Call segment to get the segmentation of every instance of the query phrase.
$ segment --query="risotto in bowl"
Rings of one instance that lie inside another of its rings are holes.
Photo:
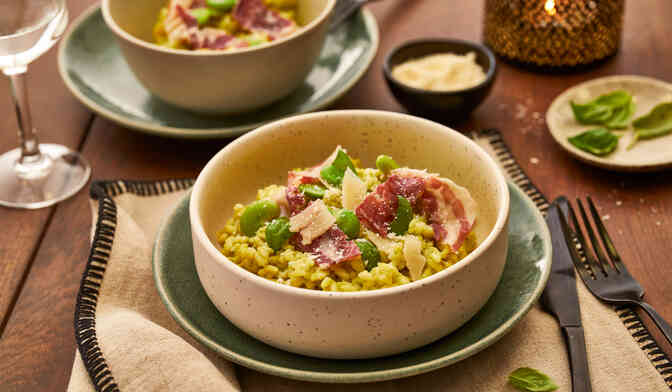
[[[469,320],[487,301],[500,279],[506,256],[509,195],[505,179],[492,158],[468,138],[442,125],[408,115],[373,111],[333,111],[294,117],[269,124],[235,141],[218,153],[204,168],[195,185],[189,206],[196,267],[205,291],[220,312],[243,331],[275,347],[300,354],[328,358],[364,358],[388,355],[410,350],[445,336]]]

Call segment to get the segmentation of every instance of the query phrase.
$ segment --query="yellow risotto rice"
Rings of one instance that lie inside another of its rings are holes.
[[[391,237],[396,244],[388,252],[380,248],[381,262],[369,271],[366,270],[361,257],[340,263],[326,269],[319,266],[311,255],[295,249],[293,245],[287,243],[277,251],[273,251],[266,242],[265,232],[267,224],[261,227],[253,237],[245,236],[240,229],[240,218],[246,206],[242,204],[236,204],[232,216],[217,234],[222,253],[235,263],[253,273],[270,280],[295,287],[329,291],[357,291],[377,289],[396,286],[411,282],[409,271],[406,267],[403,255],[403,239],[399,237]],[[456,263],[476,248],[477,242],[474,234],[470,233],[458,251],[454,252],[449,245],[436,246],[433,240],[434,231],[423,216],[415,214],[410,224],[407,235],[415,236],[422,241],[422,252],[426,260],[422,274],[422,278],[432,275]],[[356,172],[370,192],[385,179],[381,170],[357,168]],[[323,200],[327,206],[341,208],[341,195],[339,189],[328,189]],[[266,199],[282,186],[272,185],[258,191],[257,200]],[[359,236],[366,238],[367,230],[363,227]]]

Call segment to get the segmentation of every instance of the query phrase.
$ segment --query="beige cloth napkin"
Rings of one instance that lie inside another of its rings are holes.
[[[241,391],[234,370],[234,366],[211,352],[190,337],[173,321],[161,302],[153,281],[151,262],[153,240],[161,222],[184,194],[183,190],[156,196],[142,196],[127,192],[124,185],[119,185],[120,195],[113,197],[116,209],[116,223],[107,215],[103,220],[114,227],[111,250],[100,288],[95,313],[95,332],[101,354],[111,373],[102,377],[108,381],[101,391],[115,383],[121,391]],[[506,336],[490,348],[460,363],[429,373],[404,379],[379,383],[352,385],[327,385],[287,380],[247,370],[240,372],[246,391],[355,391],[372,392],[415,391],[514,391],[507,383],[507,374],[519,367],[534,367],[550,375],[560,387],[559,391],[571,391],[567,356],[564,342],[555,319],[535,306],[525,318]],[[645,353],[634,340],[614,310],[600,303],[579,283],[579,293],[594,391],[665,392],[671,391]],[[94,387],[78,351],[76,355],[68,390],[74,392],[93,391]],[[98,219],[98,202],[93,200],[94,230]]]

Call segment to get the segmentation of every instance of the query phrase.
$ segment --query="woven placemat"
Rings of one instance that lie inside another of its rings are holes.
[[[91,197],[96,207],[94,233],[91,250],[77,298],[75,317],[75,335],[78,348],[69,387],[70,391],[98,391],[111,392],[123,390],[153,391],[174,390],[235,391],[240,389],[230,363],[218,357],[192,339],[178,327],[163,308],[145,309],[143,295],[160,304],[153,285],[147,285],[146,265],[142,265],[144,275],[136,277],[135,286],[121,287],[109,287],[113,283],[119,285],[116,267],[127,262],[148,263],[146,254],[134,255],[135,247],[142,253],[147,251],[133,235],[142,236],[141,225],[150,226],[149,234],[158,226],[158,222],[135,222],[132,215],[145,216],[137,210],[146,207],[148,202],[159,211],[166,211],[194,184],[192,179],[154,181],[96,181],[91,188]],[[497,131],[489,130],[472,133],[473,138],[495,157],[509,178],[529,196],[543,213],[550,207],[548,201],[522,170]],[[672,391],[672,364],[633,310],[628,308],[614,308],[616,313],[629,333]],[[446,369],[437,371],[415,380],[426,387],[437,387],[432,382],[441,381],[441,377],[450,377],[459,366],[468,367],[474,365],[471,359]],[[138,289],[137,298],[125,298],[119,303],[111,303],[102,292]],[[149,340],[156,340],[157,337],[177,346],[151,351],[152,345]],[[656,375],[642,357],[639,362],[643,373]],[[168,364],[160,362],[176,355],[182,355],[180,362]],[[296,384],[298,390],[316,390],[315,384]],[[482,352],[475,360],[489,354],[498,354],[498,346]],[[524,351],[525,347],[512,347],[507,353],[511,355]],[[391,390],[380,384],[369,384],[371,390]],[[637,390],[650,391],[633,380],[629,381]],[[134,226],[129,230],[135,234],[122,233],[122,224]],[[492,390],[491,386],[481,385],[472,389],[480,391]],[[657,391],[664,387],[659,380],[651,383]],[[537,347],[531,351],[521,353],[531,360]],[[613,381],[603,377],[600,381],[613,387]],[[631,356],[640,351],[632,343]],[[563,369],[568,365],[559,355],[555,360],[561,360]],[[615,325],[618,329],[618,319],[610,315]],[[152,371],[165,372],[159,375],[147,373]],[[628,339],[628,334],[622,331],[622,339]],[[122,339],[127,347],[116,344]],[[117,260],[111,260],[115,248]],[[604,374],[614,374],[614,368]],[[500,382],[505,382],[505,377],[499,377]],[[546,326],[551,325],[547,315]],[[101,306],[107,310],[101,314]],[[543,315],[537,313],[535,320]]]
[[[511,181],[521,188],[532,200],[544,215],[550,206],[549,201],[530,179],[518,163],[498,130],[494,129],[472,132],[471,137],[495,158]],[[672,362],[658,344],[633,308],[626,306],[615,306],[614,309],[633,338],[644,352],[672,390]]]

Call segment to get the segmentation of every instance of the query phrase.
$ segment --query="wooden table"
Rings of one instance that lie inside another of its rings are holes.
[[[646,289],[648,301],[668,320],[672,320],[672,264],[667,257],[672,253],[672,175],[671,171],[649,174],[622,174],[603,171],[580,163],[570,157],[554,143],[542,118],[553,97],[568,87],[591,78],[616,74],[639,74],[672,81],[672,27],[668,19],[672,12],[670,0],[638,0],[627,2],[622,49],[615,58],[593,70],[574,74],[546,75],[532,73],[500,62],[500,71],[492,94],[470,119],[455,127],[461,130],[495,127],[503,131],[505,139],[528,174],[549,198],[564,194],[571,198],[591,194],[609,219],[606,223],[628,267]],[[0,391],[63,391],[69,379],[74,353],[73,317],[75,298],[88,252],[91,221],[88,192],[84,191],[55,207],[34,211],[0,210]],[[87,111],[67,90],[57,73],[55,49],[31,65],[29,80],[33,113],[42,141],[63,143],[82,152],[93,166],[93,179],[151,179],[195,176],[212,155],[226,144],[227,140],[193,142],[158,138],[130,131]],[[421,0],[389,0],[370,6],[380,23],[381,41],[379,52],[369,72],[334,108],[361,108],[402,111],[386,89],[381,72],[382,59],[392,47],[408,39],[431,36],[453,37],[479,41],[481,37],[482,1],[466,0],[439,1]],[[0,152],[16,147],[16,124],[6,78],[0,78]],[[67,0],[73,18],[96,1],[90,0]],[[244,387],[249,377],[269,377],[269,386],[281,380],[239,368],[239,378]]]

